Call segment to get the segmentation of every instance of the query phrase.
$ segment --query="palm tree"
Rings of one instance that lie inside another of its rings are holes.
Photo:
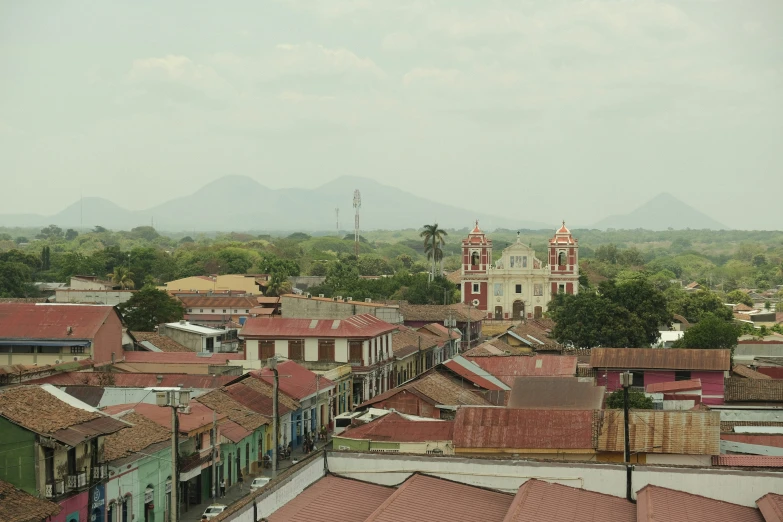
[[[292,286],[285,275],[278,273],[273,273],[270,278],[265,292],[267,296],[279,296],[285,294],[291,293],[292,289]]]
[[[447,232],[439,227],[437,223],[430,225],[424,225],[424,230],[419,234],[424,240],[424,247],[427,258],[432,260],[432,267],[430,277],[430,281],[434,280],[437,262],[441,261],[441,271],[442,273],[443,252],[440,247],[445,244],[445,239]]]
[[[115,266],[113,273],[107,274],[107,276],[115,286],[118,286],[122,289],[130,289],[134,288],[133,275],[129,270],[129,269],[123,266]]]

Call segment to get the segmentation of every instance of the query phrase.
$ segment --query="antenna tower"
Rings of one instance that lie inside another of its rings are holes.
[[[340,233],[339,235],[339,208],[335,208],[336,224],[336,228],[337,236],[339,237]]]
[[[360,229],[360,219],[359,219],[361,204],[361,199],[360,192],[358,189],[354,191],[353,206],[355,209],[355,234],[354,241],[355,239],[354,250],[355,254],[358,258],[359,253]]]

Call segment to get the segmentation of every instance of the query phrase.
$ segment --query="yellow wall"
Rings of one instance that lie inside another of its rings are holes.
[[[218,275],[216,281],[206,279],[199,277],[189,277],[180,279],[166,283],[161,289],[169,291],[200,291],[200,292],[233,290],[234,291],[243,291],[249,294],[257,295],[261,295],[262,293],[255,281],[255,277],[235,274]]]

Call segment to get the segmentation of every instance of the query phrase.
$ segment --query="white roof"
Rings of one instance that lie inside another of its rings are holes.
[[[207,336],[220,335],[226,333],[226,331],[221,329],[215,329],[202,326],[194,325],[188,322],[180,323],[179,321],[174,323],[167,323],[164,325],[168,328],[171,328]]]
[[[783,434],[783,426],[734,426],[734,433],[755,434]]]
[[[659,331],[659,336],[660,342],[673,342],[678,340],[684,336],[684,331]]]

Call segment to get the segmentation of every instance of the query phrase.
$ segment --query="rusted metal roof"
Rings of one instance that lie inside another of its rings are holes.
[[[396,326],[377,318],[371,314],[362,314],[343,319],[313,319],[249,317],[238,335],[243,338],[283,339],[300,338],[352,338],[363,339],[372,338],[396,330]]]
[[[267,517],[270,522],[330,522],[338,520],[344,522],[363,522],[386,500],[396,492],[395,488],[349,479],[327,475],[303,491],[282,507]],[[350,505],[345,504],[350,501]]]
[[[725,402],[783,402],[783,380],[769,379],[770,380],[758,379],[738,378],[734,377],[725,379]]]
[[[451,441],[453,437],[454,425],[453,421],[428,420],[424,421],[407,419],[393,412],[360,426],[350,428],[338,436],[342,438],[395,442]]]
[[[724,455],[712,456],[712,466],[748,467],[783,468],[783,456],[749,455]]]
[[[698,390],[702,389],[701,379],[693,379],[689,380],[653,383],[646,387],[646,393],[670,393],[686,391]]]
[[[647,485],[637,493],[637,522],[764,522],[764,518],[757,508],[742,506],[693,494],[652,485]]]
[[[177,295],[177,297],[183,304],[185,308],[213,309],[250,309],[256,306],[258,303],[255,297],[215,296],[202,295],[194,296]]]
[[[509,390],[510,387],[482,368],[474,363],[460,356],[455,357],[443,363],[444,366],[462,378],[478,386],[487,390]]]
[[[95,419],[59,430],[51,434],[52,437],[70,446],[75,446],[87,440],[103,435],[108,435],[116,432],[128,427],[126,423],[109,417],[102,416]]]
[[[555,377],[559,376],[570,377],[576,375],[577,357],[573,356],[547,355],[528,356],[520,355],[516,356],[465,357],[470,361],[476,364],[508,385],[513,387],[514,381],[517,377],[542,376]]]
[[[765,522],[783,522],[783,495],[771,493],[769,493],[757,500],[756,503],[764,518]]]
[[[273,416],[273,387],[263,380],[247,377],[243,381],[225,387],[224,391],[233,399],[244,406],[267,417]],[[284,415],[290,411],[294,411],[300,408],[299,403],[282,393],[279,393],[278,408],[278,415]]]
[[[324,378],[293,361],[278,362],[277,368],[279,377],[279,390],[289,396],[297,400],[301,400],[315,394],[317,392],[327,394],[329,389],[334,387],[334,383],[328,379]],[[274,382],[274,375],[271,369],[264,368],[250,373],[251,377],[261,379],[272,385]]]
[[[35,497],[23,491],[10,483],[0,480],[0,519],[4,522],[36,522],[50,519],[61,511],[61,507],[57,504],[46,500]]]
[[[605,386],[596,386],[591,382],[580,382],[578,378],[562,377],[517,377],[514,382],[508,403],[508,408],[529,409],[555,409],[578,410],[584,409],[591,410],[598,410],[602,408],[605,392]]]
[[[596,413],[592,410],[551,410],[463,407],[458,410],[455,419],[454,448],[556,449],[575,449],[591,451],[595,448],[594,431],[594,420]]]
[[[97,408],[104,394],[104,388],[96,386],[65,386],[64,391],[70,395],[93,407]]]
[[[535,479],[530,479],[520,487],[503,522],[522,522],[535,521],[558,522],[591,521],[636,522],[636,506],[624,498],[590,491]]]
[[[94,305],[60,304],[36,304],[4,303],[0,306],[0,338],[5,339],[76,340],[92,340],[100,328],[112,314],[118,314],[114,306]]]
[[[731,367],[731,351],[724,349],[690,349],[668,348],[593,348],[591,352],[590,365],[595,368],[628,370],[635,369],[659,369],[682,370],[722,371],[728,371]]]
[[[235,443],[239,443],[243,439],[253,433],[236,423],[230,420],[225,420],[220,423],[220,434]]]
[[[170,408],[163,408],[153,404],[141,403],[136,404],[129,404],[110,406],[102,410],[106,413],[111,415],[132,410],[139,414],[144,416],[169,430],[171,429],[171,412]],[[212,425],[213,419],[213,411],[195,400],[191,400],[189,404],[190,413],[181,413],[178,415],[179,431],[184,434],[188,434]],[[217,421],[222,421],[226,416],[222,414],[216,414]]]
[[[720,455],[720,411],[632,410],[629,417],[630,448],[632,452],[665,454]],[[624,451],[624,427],[623,410],[605,410],[602,415],[597,447],[598,451],[620,452]]]
[[[410,477],[366,519],[366,522],[396,522],[417,521],[440,522],[467,521],[502,522],[514,498],[512,495],[416,473]]]
[[[783,435],[777,434],[763,434],[741,433],[722,433],[720,437],[722,440],[762,446],[768,446],[772,447],[783,448]]]

